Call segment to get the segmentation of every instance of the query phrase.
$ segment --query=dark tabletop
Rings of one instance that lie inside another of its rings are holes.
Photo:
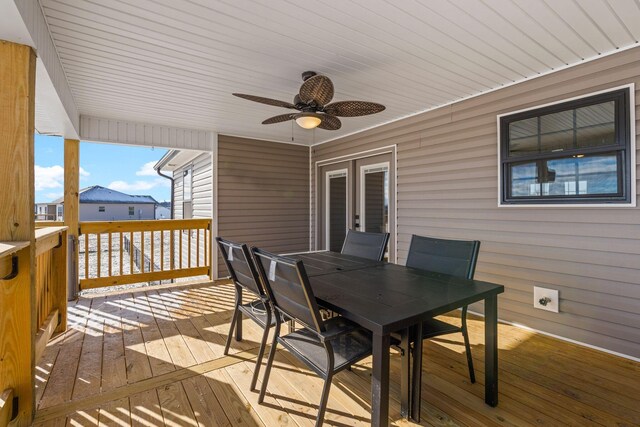
[[[505,292],[502,285],[433,273],[394,264],[376,262],[331,252],[314,253],[294,255],[295,259],[302,259],[310,279],[313,291],[320,304],[356,322],[377,334],[384,334],[397,331],[431,317],[436,316],[497,294]]]

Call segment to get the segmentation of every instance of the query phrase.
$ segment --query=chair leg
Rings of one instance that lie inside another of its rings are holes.
[[[256,363],[253,376],[251,383],[250,389],[252,392],[256,390],[256,386],[259,373],[261,366],[262,358],[263,358],[269,331],[271,326],[267,323],[266,327],[265,327],[259,350],[257,357]],[[271,319],[268,319],[269,324]]]
[[[475,378],[475,374],[474,370],[473,361],[468,334],[466,327],[463,327],[462,330],[466,352],[467,361],[468,365],[470,379],[471,383],[475,383],[476,379]]]
[[[237,305],[236,305],[232,316],[231,323],[228,335],[226,341],[224,352],[224,356],[228,354],[231,343],[232,338],[234,331],[239,311]]]
[[[327,405],[328,401],[329,392],[331,387],[332,378],[333,374],[329,373],[326,379],[324,384],[320,403],[316,420],[315,427],[321,427],[323,423]]]
[[[269,379],[270,373],[272,367],[273,361],[275,357],[277,345],[277,339],[279,335],[280,329],[280,323],[277,323],[275,328],[273,342],[269,354],[265,370],[263,381],[258,400],[259,405],[263,402],[266,391],[267,384]]]

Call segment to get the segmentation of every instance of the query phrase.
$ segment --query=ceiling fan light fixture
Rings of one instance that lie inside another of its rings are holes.
[[[311,113],[302,113],[304,114],[297,115],[295,119],[296,123],[301,127],[305,129],[313,129],[321,124],[321,119],[318,115]]]

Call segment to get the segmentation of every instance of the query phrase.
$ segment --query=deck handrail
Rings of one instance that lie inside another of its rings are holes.
[[[85,221],[79,223],[80,247],[85,252],[79,261],[84,261],[84,274],[79,277],[80,290],[137,283],[206,275],[211,277],[211,229],[212,219],[194,219],[114,221]]]
[[[38,361],[52,335],[57,332],[61,332],[66,329],[67,301],[67,226],[62,226],[40,228],[35,230],[35,253],[36,257],[35,268],[36,281],[35,298],[36,322],[36,334],[34,348],[36,362]]]

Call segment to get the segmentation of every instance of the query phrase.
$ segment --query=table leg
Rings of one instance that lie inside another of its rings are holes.
[[[412,380],[411,401],[411,419],[418,423],[420,422],[421,404],[422,355],[423,351],[422,328],[422,323],[418,323],[414,328],[413,344],[414,343],[412,356],[413,362]]]
[[[497,406],[498,402],[498,369],[497,316],[497,294],[484,299],[485,313],[485,402],[489,405],[493,407]]]
[[[242,312],[238,309],[235,332],[236,337],[236,341],[242,341]],[[240,306],[243,302],[243,297],[242,299],[243,294],[241,286],[237,286],[237,298]]]
[[[400,381],[401,391],[401,407],[400,412],[402,417],[407,418],[410,416],[410,395],[411,373],[410,369],[411,363],[411,350],[410,345],[411,341],[410,336],[412,333],[411,328],[405,328],[401,334],[401,342],[400,347],[402,352],[401,357],[401,377]]]
[[[389,368],[390,358],[389,354],[390,344],[390,334],[380,335],[373,333],[373,361],[371,387],[372,397],[372,416],[371,425],[374,427],[381,427],[388,426],[389,402]]]

